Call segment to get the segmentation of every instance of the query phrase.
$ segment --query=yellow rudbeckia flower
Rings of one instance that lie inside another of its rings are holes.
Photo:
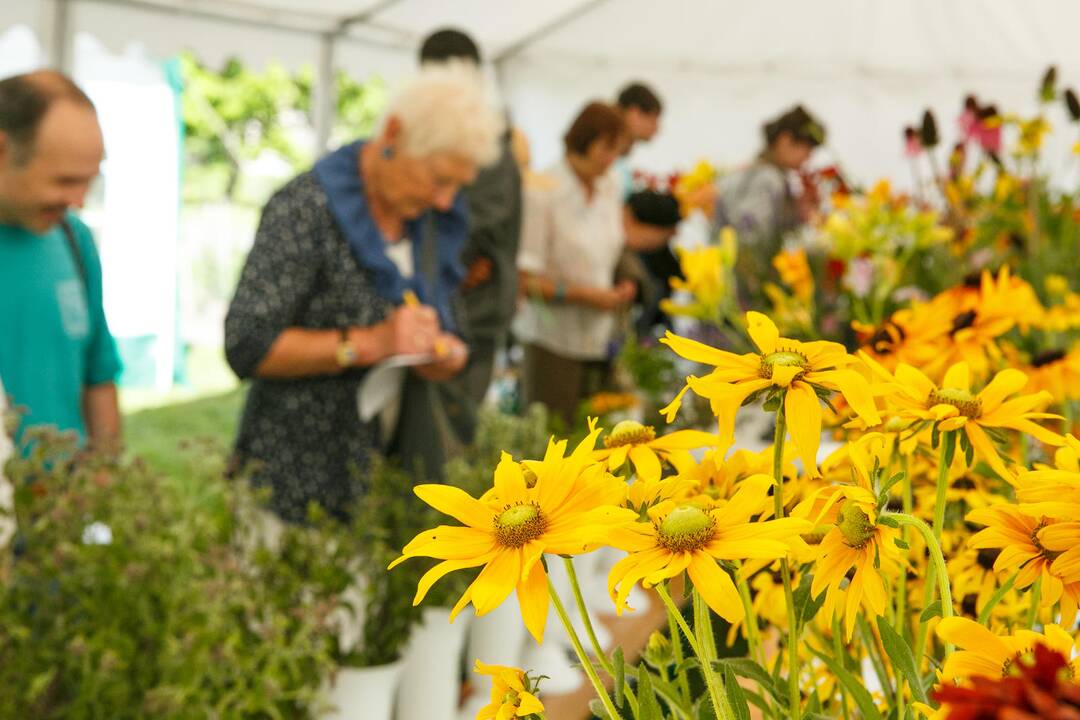
[[[640,581],[646,586],[655,585],[686,571],[696,590],[714,612],[732,622],[743,620],[743,608],[738,592],[729,574],[717,564],[723,560],[770,559],[785,557],[791,548],[801,542],[797,534],[811,528],[807,521],[791,518],[753,523],[750,518],[760,513],[769,501],[768,493],[773,478],[759,475],[744,480],[735,494],[728,502],[711,509],[668,501],[655,506],[650,512],[652,522],[635,524],[610,536],[609,544],[631,553],[616,564],[609,573],[608,589],[620,615],[627,606],[626,601],[633,587]]]
[[[816,458],[821,436],[822,414],[820,393],[836,392],[842,394],[852,409],[871,426],[881,422],[867,380],[848,366],[858,361],[838,343],[825,341],[804,342],[780,337],[777,327],[766,315],[751,311],[746,314],[748,334],[760,352],[739,355],[668,333],[661,341],[684,358],[716,368],[703,378],[687,377],[687,384],[662,412],[670,423],[678,412],[682,397],[689,388],[711,400],[713,411],[718,416],[721,452],[733,443],[736,412],[746,399],[756,393],[773,389],[784,392],[784,414],[793,443],[810,477],[818,477]]]
[[[975,677],[999,678],[1010,675],[1013,666],[1020,657],[1032,652],[1036,644],[1042,644],[1061,653],[1065,658],[1071,658],[1074,639],[1061,627],[1053,624],[1045,626],[1045,634],[1027,630],[1019,630],[1015,634],[1002,636],[996,635],[979,623],[964,617],[942,618],[935,631],[942,639],[957,646],[959,650],[946,658],[942,678],[944,682]],[[1080,662],[1073,660],[1070,666],[1075,674],[1080,672]]]
[[[610,471],[617,471],[629,458],[639,479],[649,481],[659,480],[662,474],[662,461],[666,460],[676,467],[688,467],[694,463],[689,451],[697,449],[716,446],[718,439],[714,434],[696,430],[680,430],[658,437],[653,427],[629,419],[618,423],[604,439],[605,448],[594,451],[594,459],[606,462]]]
[[[1061,436],[1037,424],[1032,420],[1061,417],[1057,415],[1035,412],[1036,408],[1043,406],[1051,399],[1048,393],[1042,392],[1007,399],[1024,388],[1028,381],[1024,372],[1010,368],[1001,371],[977,394],[971,393],[971,374],[967,362],[960,362],[949,368],[940,387],[936,386],[925,374],[910,365],[900,364],[895,374],[895,393],[889,398],[901,418],[935,424],[940,431],[962,430],[975,453],[1003,478],[1012,482],[1016,477],[1008,469],[987,433],[987,429],[1010,429],[1025,433],[1051,445],[1060,446],[1064,441]]]
[[[893,541],[900,535],[894,528],[878,524],[876,520],[876,499],[868,489],[854,486],[834,486],[823,489],[795,508],[793,516],[811,518],[815,525],[832,524],[820,543],[810,595],[817,597],[824,591],[826,595],[823,611],[827,617],[843,614],[845,638],[850,641],[858,615],[863,608],[874,618],[884,614],[889,601],[882,574],[893,577],[900,571],[900,555]],[[854,573],[846,589],[841,591],[841,583],[853,568]]]
[[[492,676],[493,684],[491,695],[491,702],[477,713],[475,720],[510,720],[514,718],[526,718],[532,716],[542,717],[545,709],[535,693],[534,683],[530,682],[528,675],[520,669],[486,664],[477,659],[474,670],[479,674]]]
[[[1015,505],[1000,504],[968,513],[966,520],[988,526],[975,534],[968,540],[968,547],[975,549],[1002,549],[994,564],[995,571],[1000,573],[1018,570],[1015,585],[1018,589],[1029,587],[1037,580],[1041,580],[1040,607],[1047,608],[1059,603],[1063,621],[1071,625],[1080,606],[1080,577],[1061,572],[1061,564],[1055,567],[1054,563],[1062,556],[1062,551],[1053,548],[1074,549],[1080,541],[1080,523],[1060,522],[1028,515]]]
[[[456,487],[435,484],[419,485],[413,490],[424,502],[462,522],[464,526],[441,526],[418,534],[402,551],[402,556],[389,565],[391,569],[410,557],[429,557],[443,560],[421,578],[413,604],[419,604],[434,583],[449,572],[483,565],[483,569],[452,610],[451,621],[470,601],[480,616],[498,607],[515,589],[525,624],[537,642],[542,642],[549,601],[547,576],[541,561],[542,554],[575,555],[587,552],[612,529],[636,520],[637,514],[620,506],[626,496],[626,484],[609,474],[590,458],[599,430],[594,430],[569,457],[563,458],[564,443],[551,443],[544,461],[527,464],[532,476],[527,483],[523,466],[504,453],[494,473],[494,488],[478,500]]]

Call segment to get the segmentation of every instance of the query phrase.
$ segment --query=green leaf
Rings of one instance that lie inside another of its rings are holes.
[[[943,613],[941,601],[939,600],[935,600],[920,614],[920,622],[924,623],[936,617],[941,617]]]
[[[876,706],[870,693],[859,679],[854,676],[832,658],[825,654],[818,651],[811,647],[810,649],[829,669],[844,687],[861,712],[864,720],[881,720],[881,715]]]
[[[774,394],[767,399],[762,408],[767,412],[778,412],[781,408],[782,396],[779,394]]]
[[[910,543],[898,537],[894,539],[894,545],[899,548],[903,550],[910,550]]]
[[[901,471],[895,474],[886,481],[880,490],[879,497],[883,497],[887,499],[891,489],[905,478],[905,473]],[[879,502],[882,506],[885,503]]]
[[[625,682],[625,661],[623,651],[621,647],[617,647],[612,654],[612,661],[614,672],[614,690],[615,694],[614,701],[615,705],[619,707],[623,706]]]
[[[883,514],[878,516],[877,523],[880,525],[884,525],[893,528],[899,528],[899,522],[894,518],[887,514]]]
[[[884,616],[878,616],[877,621],[878,629],[887,655],[894,669],[902,673],[914,695],[920,702],[927,703],[926,694],[918,671],[913,652],[910,646],[896,630],[888,624]]]
[[[786,705],[788,699],[786,691],[781,692],[776,680],[758,663],[748,658],[727,658],[718,660],[713,663],[714,669],[726,675],[728,672],[752,680],[778,701]]]
[[[949,431],[944,434],[944,442],[945,442],[943,459],[946,466],[951,467],[955,455],[957,431]]]
[[[822,592],[815,600],[811,595],[811,590],[813,575],[808,573],[803,575],[798,586],[793,593],[793,601],[795,609],[796,620],[799,627],[803,627],[813,619],[824,603],[826,593]]]
[[[26,691],[26,699],[30,702],[36,701],[45,691],[51,684],[57,673],[57,667],[53,667],[33,677]]]
[[[658,701],[652,687],[652,678],[645,664],[641,663],[638,668],[638,677],[637,696],[639,704],[639,720],[663,720],[663,715]]]
[[[723,676],[725,688],[729,703],[733,710],[737,720],[750,720],[750,712],[746,697],[733,672],[729,664],[723,668]]]

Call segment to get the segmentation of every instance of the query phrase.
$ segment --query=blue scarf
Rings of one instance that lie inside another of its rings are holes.
[[[405,290],[413,290],[422,303],[434,307],[438,313],[441,327],[448,331],[456,329],[451,306],[451,299],[465,275],[461,254],[467,235],[466,203],[461,192],[448,212],[429,210],[405,224],[406,237],[411,238],[415,272],[412,278],[403,278],[395,265],[385,253],[385,240],[370,214],[359,169],[359,152],[365,141],[358,141],[342,147],[320,159],[314,166],[314,174],[327,196],[331,214],[347,241],[354,256],[360,265],[371,273],[378,295],[394,304],[402,304]],[[425,264],[422,258],[425,233],[430,221],[433,227],[437,257],[434,287],[423,271]]]

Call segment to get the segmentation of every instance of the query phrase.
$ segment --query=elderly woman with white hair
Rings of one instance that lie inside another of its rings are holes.
[[[237,437],[235,463],[250,468],[255,484],[272,487],[271,507],[283,519],[302,522],[311,501],[337,516],[347,516],[352,501],[363,491],[361,472],[373,451],[383,452],[430,477],[439,474],[447,427],[439,407],[439,385],[464,367],[468,350],[458,336],[452,299],[465,273],[459,259],[468,226],[460,189],[496,156],[502,121],[473,68],[453,66],[426,68],[392,100],[374,137],[336,149],[282,188],[268,201],[225,322],[226,357],[239,378],[253,378]],[[398,355],[428,355],[431,361],[409,368],[396,399],[379,417],[363,421],[357,411],[357,393],[369,367]]]

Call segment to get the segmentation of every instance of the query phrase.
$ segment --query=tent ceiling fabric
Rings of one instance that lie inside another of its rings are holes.
[[[915,120],[927,106],[934,109],[948,139],[963,94],[974,92],[1018,113],[1034,111],[1034,88],[1046,64],[1055,63],[1065,83],[1080,85],[1080,44],[1074,37],[1080,21],[1078,0],[858,0],[667,0],[550,0],[525,4],[479,0],[19,0],[0,0],[0,30],[58,2],[70,5],[72,28],[94,35],[116,53],[135,41],[159,58],[189,47],[212,65],[233,54],[256,66],[274,60],[293,67],[318,61],[321,34],[341,30],[335,66],[362,78],[376,72],[393,81],[415,71],[417,43],[431,30],[452,24],[475,35],[487,59],[500,59],[498,81],[514,117],[532,139],[534,160],[541,167],[558,157],[565,126],[587,98],[610,98],[625,81],[638,77],[655,85],[665,101],[664,127],[655,140],[634,150],[633,165],[660,171],[686,166],[703,156],[730,167],[746,160],[759,148],[761,121],[800,100],[823,118],[830,131],[828,151],[862,182],[887,174],[903,184],[911,172],[900,150],[900,127]],[[1062,117],[1051,115],[1062,144],[1076,139]]]
[[[490,0],[284,0],[66,0],[75,4],[106,4],[244,20],[307,32],[334,32],[350,19],[346,35],[412,52],[418,39],[437,27],[449,25],[467,28],[481,43],[489,57],[496,57],[539,29],[550,29],[526,50],[530,56],[556,54],[606,62],[647,61],[669,66],[695,66],[730,71],[763,70],[794,65],[809,69],[844,68],[861,72],[904,73],[933,70],[958,74],[1016,73],[1053,55],[1062,65],[1080,65],[1080,45],[1072,38],[1080,20],[1080,4],[1070,0],[949,0],[866,1],[836,0],[768,0],[754,4],[736,0],[599,0],[548,0],[542,3],[507,3]]]

